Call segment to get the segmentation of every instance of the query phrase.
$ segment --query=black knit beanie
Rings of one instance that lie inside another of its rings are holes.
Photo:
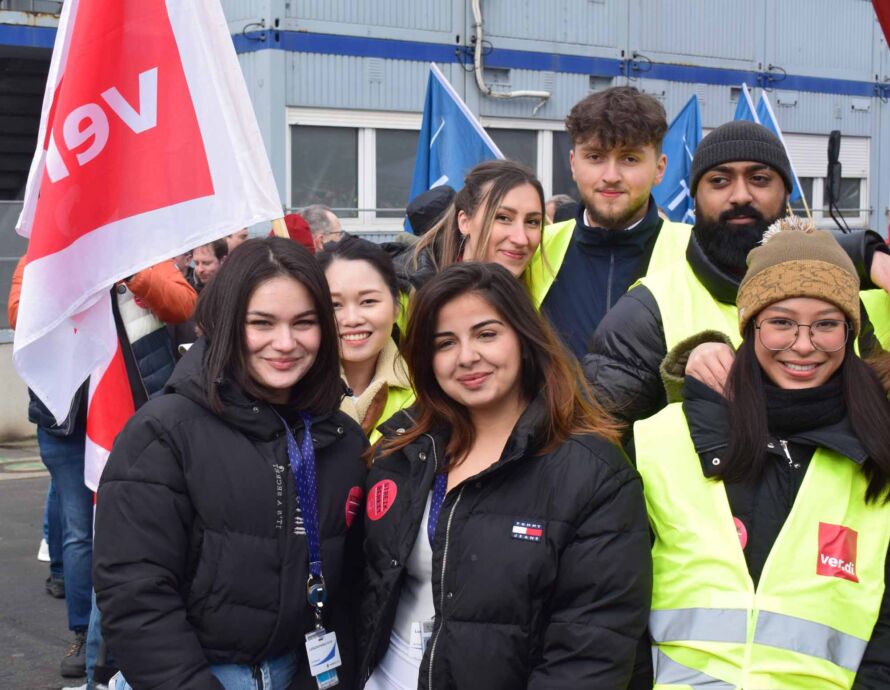
[[[693,156],[691,178],[691,196],[695,196],[698,182],[707,171],[720,164],[739,161],[752,161],[765,164],[776,170],[783,179],[786,189],[790,192],[793,187],[790,161],[780,140],[767,128],[754,122],[738,120],[729,122],[713,130],[700,142]]]

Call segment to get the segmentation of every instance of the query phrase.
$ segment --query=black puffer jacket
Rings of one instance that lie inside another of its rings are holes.
[[[433,549],[433,592],[436,628],[421,665],[419,688],[432,690],[617,689],[626,687],[631,675],[638,634],[645,630],[651,598],[651,564],[648,528],[639,477],[619,450],[597,436],[575,436],[545,456],[535,454],[544,419],[543,405],[535,400],[521,417],[498,462],[448,493],[440,512]],[[445,434],[430,434],[396,453],[376,460],[368,476],[369,488],[382,481],[395,483],[395,497],[389,510],[375,520],[366,517],[367,590],[362,602],[360,629],[362,679],[366,679],[387,650],[408,557],[417,537],[436,468],[444,463]],[[544,534],[539,542],[512,538],[512,530],[522,521],[541,525]],[[383,426],[389,436],[411,424],[409,415],[401,411]]]
[[[165,394],[144,404],[117,438],[98,491],[93,575],[104,634],[128,682],[135,688],[192,689],[221,688],[207,668],[210,663],[254,664],[296,649],[301,662],[305,661],[304,634],[313,628],[313,615],[306,601],[308,556],[305,536],[295,536],[296,498],[281,421],[270,406],[247,399],[239,390],[224,390],[224,413],[218,416],[208,409],[202,382],[203,339],[179,362]],[[354,596],[361,570],[361,515],[349,528],[366,474],[360,455],[368,442],[358,425],[337,410],[331,416],[314,419],[311,429],[317,456],[318,500],[324,574],[331,595],[325,625],[337,632],[344,664],[340,671],[341,685],[350,689],[354,675]],[[303,663],[297,687],[316,688]],[[292,425],[299,444],[304,432],[300,421]]]
[[[666,397],[659,373],[659,367],[667,352],[661,313],[654,297],[647,287],[640,285],[623,295],[601,321],[592,339],[589,352],[583,359],[584,374],[601,401],[611,413],[629,423],[652,416],[667,404]],[[735,305],[740,279],[721,270],[703,251],[693,235],[687,249],[686,256],[689,266],[701,283],[717,301]],[[877,232],[867,231],[836,237],[859,271],[862,289],[874,287],[870,281],[868,268],[876,250],[888,251]],[[863,307],[860,346],[865,355],[877,347],[872,328]]]

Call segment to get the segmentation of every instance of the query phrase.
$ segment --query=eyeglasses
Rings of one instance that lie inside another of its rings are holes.
[[[754,327],[758,330],[761,344],[767,349],[773,351],[784,351],[793,347],[798,338],[801,326],[810,330],[810,342],[814,349],[828,353],[835,352],[845,347],[849,333],[849,325],[845,320],[825,319],[816,321],[811,324],[803,324],[787,318],[766,318]]]

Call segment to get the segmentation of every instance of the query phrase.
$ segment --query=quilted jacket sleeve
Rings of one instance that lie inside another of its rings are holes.
[[[652,571],[648,523],[644,503],[641,479],[618,449],[613,449],[616,457],[613,467],[619,463],[621,467],[601,481],[577,527],[574,539],[563,552],[559,561],[559,573],[543,638],[542,663],[532,670],[528,685],[529,690],[608,689],[625,688],[630,681],[639,640],[646,628],[651,603]]]
[[[93,559],[93,579],[102,619],[102,631],[126,679],[134,689],[149,688],[160,690],[216,690],[222,687],[212,674],[195,632],[187,619],[183,596],[190,531],[194,515],[187,493],[183,471],[176,453],[160,425],[143,410],[130,421],[116,441],[98,490]]]

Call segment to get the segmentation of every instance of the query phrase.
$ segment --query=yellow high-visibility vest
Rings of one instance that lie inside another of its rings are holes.
[[[525,272],[527,282],[536,306],[540,308],[554,281],[567,252],[576,226],[576,219],[549,225],[545,227],[542,241],[532,258]],[[685,263],[685,253],[691,232],[691,225],[664,220],[660,229],[650,259],[647,273],[658,272]]]
[[[756,589],[747,569],[740,539],[723,483],[705,477],[680,403],[634,425],[638,469],[643,479],[646,504],[655,540],[652,553],[654,578],[650,633],[652,637],[656,689],[828,690],[850,689],[878,616],[885,587],[884,570],[890,536],[890,504],[864,502],[867,480],[857,463],[829,450],[819,448],[813,456],[791,512],[771,550]]]
[[[860,296],[874,330],[876,339],[885,350],[890,350],[890,296],[883,289],[874,289],[860,292]]]
[[[389,386],[387,393],[387,399],[384,408],[369,434],[369,440],[371,444],[375,443],[382,436],[377,427],[385,422],[398,411],[409,408],[415,402],[415,396],[412,389],[393,386]]]

